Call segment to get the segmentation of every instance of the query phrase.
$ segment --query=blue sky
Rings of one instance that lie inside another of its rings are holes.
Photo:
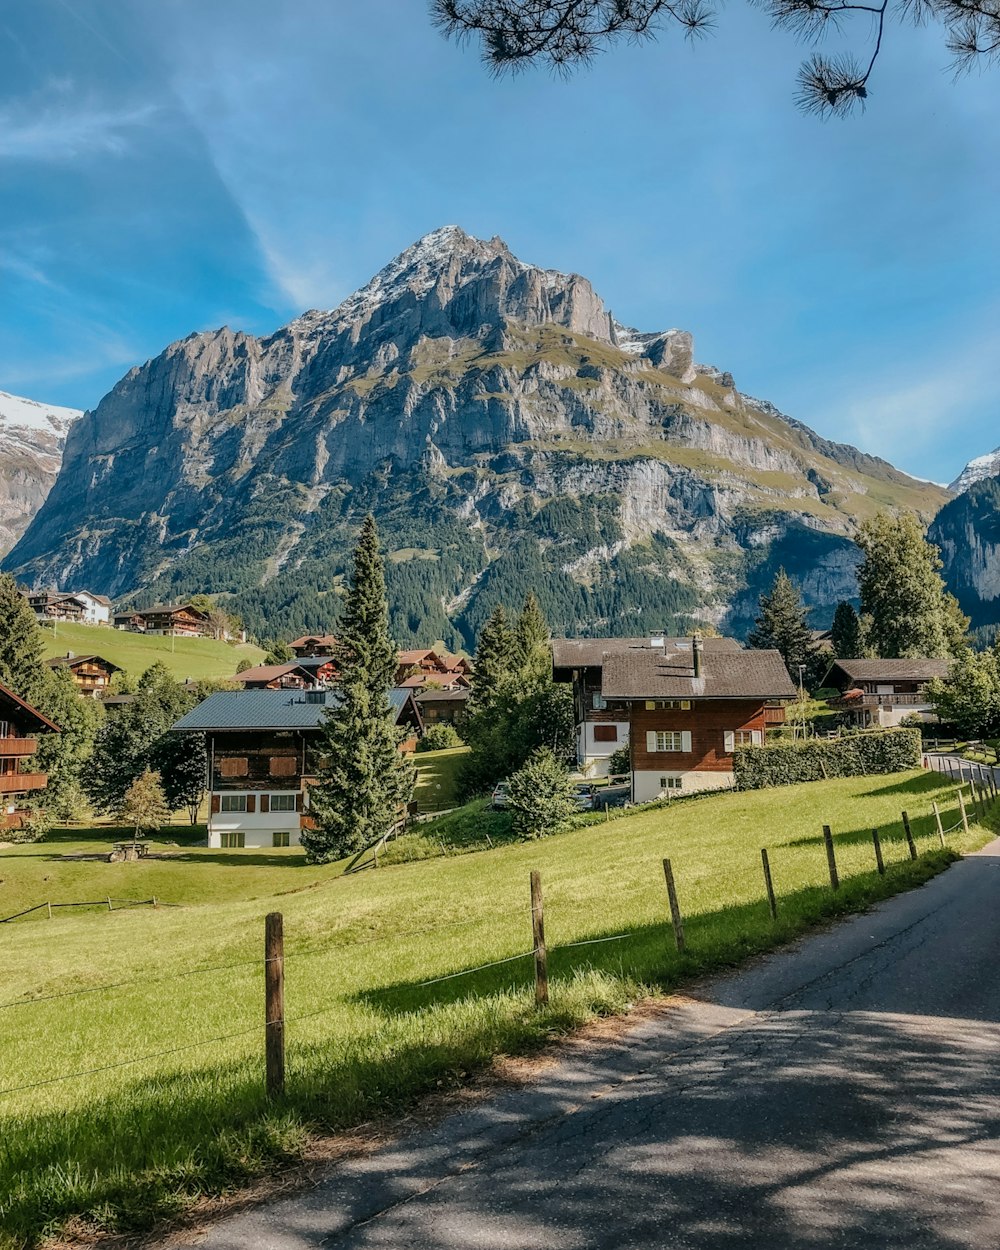
[[[729,5],[714,35],[692,46],[671,35],[644,47],[623,46],[565,82],[541,70],[497,83],[481,67],[475,49],[447,43],[429,24],[424,0],[187,0],[134,4],[111,0],[0,1],[0,389],[79,407],[92,406],[124,371],[190,331],[225,324],[267,333],[307,307],[332,307],[416,237],[450,221],[485,237],[499,233],[524,260],[587,274],[619,319],[647,330],[679,325],[694,332],[698,359],[732,371],[741,390],[769,399],[827,436],[855,443],[920,476],[949,481],[967,459],[1000,444],[1000,253],[996,239],[1000,186],[999,70],[952,81],[940,28],[894,30],[877,72],[867,113],[825,123],[798,115],[792,101],[796,68],[805,50],[749,6]]]

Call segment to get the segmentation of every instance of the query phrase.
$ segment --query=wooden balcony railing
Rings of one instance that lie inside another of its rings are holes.
[[[13,738],[9,737],[0,737],[0,757],[26,757],[34,755],[37,751],[38,747],[37,739],[26,737]]]
[[[12,773],[0,775],[0,794],[12,794],[28,792],[45,788],[47,781],[47,775],[43,773],[24,773]]]

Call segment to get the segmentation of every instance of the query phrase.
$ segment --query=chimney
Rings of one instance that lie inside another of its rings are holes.
[[[701,635],[695,632],[692,639],[693,671],[695,679],[699,679],[702,675],[702,663],[703,645]]]
[[[663,650],[665,647],[665,637],[661,631],[650,636],[650,647]]]

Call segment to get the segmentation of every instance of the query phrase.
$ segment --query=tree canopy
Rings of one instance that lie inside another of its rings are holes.
[[[432,17],[448,36],[478,39],[485,64],[497,75],[538,63],[566,73],[619,43],[655,39],[670,27],[689,37],[706,34],[718,23],[722,0],[431,0]],[[876,63],[894,24],[936,22],[944,28],[946,47],[955,70],[966,70],[976,63],[994,64],[1000,57],[1000,9],[995,0],[902,0],[891,7],[888,0],[750,0],[770,17],[775,30],[789,31],[814,45],[831,33],[853,37],[855,47],[837,53],[816,50],[799,66],[796,101],[804,112],[822,115],[845,115],[866,102]]]

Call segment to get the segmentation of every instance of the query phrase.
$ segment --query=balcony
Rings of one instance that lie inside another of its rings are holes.
[[[923,693],[901,693],[883,694],[867,693],[859,698],[847,700],[837,700],[837,704],[844,703],[850,706],[860,706],[868,708],[880,707],[884,708],[905,707],[928,710],[930,705],[927,695]]]
[[[22,772],[0,775],[0,794],[17,794],[44,789],[47,783],[47,774],[41,773]]]
[[[28,737],[13,738],[9,737],[0,737],[0,758],[27,757],[34,755],[38,748],[37,739]]]

